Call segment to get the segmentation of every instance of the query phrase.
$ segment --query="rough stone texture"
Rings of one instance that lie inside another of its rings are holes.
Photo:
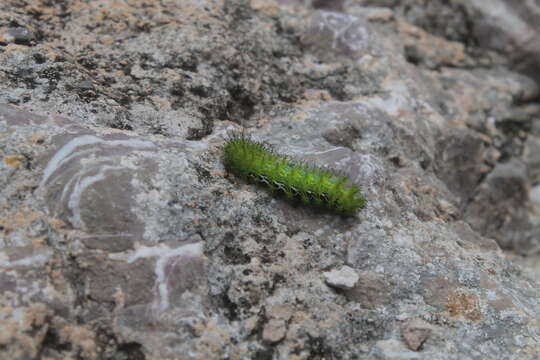
[[[507,0],[494,2],[482,0],[468,3],[470,16],[479,15],[479,19],[473,23],[472,29],[479,43],[485,46],[502,51],[506,54],[518,70],[527,73],[540,80],[538,73],[540,69],[540,31],[537,26],[540,20],[540,3],[535,0],[526,1],[522,4],[516,5],[515,1]]]
[[[540,137],[532,135],[530,137],[529,135],[525,144],[524,152],[525,160],[528,166],[530,179],[533,184],[537,184],[540,183]]]
[[[430,325],[424,321],[420,319],[412,319],[406,323],[402,329],[402,335],[409,349],[413,350],[418,351],[431,334],[432,330]]]
[[[326,283],[330,286],[340,289],[351,289],[355,286],[358,281],[359,277],[356,273],[354,269],[348,266],[344,266],[339,269],[335,269],[331,271],[323,273]]]
[[[536,149],[540,132],[540,88],[535,79],[539,56],[536,47],[537,2],[526,1],[508,11],[510,1],[284,0],[162,0],[35,1],[7,0],[0,3],[0,359],[239,359],[532,359],[540,357],[540,219]],[[289,204],[224,172],[220,148],[231,131],[242,131],[299,160],[341,170],[362,188],[368,204],[356,217],[345,218]],[[324,277],[338,269],[351,269],[358,279],[343,286]]]
[[[465,216],[471,224],[473,228],[497,240],[503,248],[518,250],[525,253],[538,251],[538,241],[534,235],[532,241],[526,234],[531,231],[531,224],[527,216],[528,209],[523,207],[529,200],[529,184],[525,165],[516,159],[505,163],[500,163],[491,171],[482,185],[478,187],[475,198],[466,211]]]

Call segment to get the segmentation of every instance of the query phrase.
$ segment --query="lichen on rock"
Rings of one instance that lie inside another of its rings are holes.
[[[539,245],[540,223],[537,149],[540,88],[538,84],[538,6],[529,1],[510,5],[510,1],[346,1],[304,0],[54,1],[5,0],[0,3],[0,358],[15,359],[399,359],[530,359],[540,357]],[[367,206],[350,219],[322,213],[277,199],[227,174],[221,161],[222,147],[231,131],[243,132],[298,161],[341,171],[362,188]]]

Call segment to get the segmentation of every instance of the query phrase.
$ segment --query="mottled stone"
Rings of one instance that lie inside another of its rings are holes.
[[[469,224],[463,221],[458,221],[454,223],[453,222],[452,227],[453,231],[459,236],[460,240],[460,245],[462,246],[474,248],[474,247],[478,247],[482,249],[492,251],[496,251],[500,249],[500,248],[496,241],[490,238],[483,237],[478,233],[473,230]]]
[[[537,25],[540,18],[540,3],[533,1],[528,1],[517,4],[510,0],[487,1],[483,0],[473,2],[469,5],[471,15],[476,17],[473,23],[473,30],[476,37],[482,45],[505,52],[518,69],[538,78],[538,60],[540,56],[540,39]]]
[[[139,304],[146,304],[151,303],[155,295],[154,293],[156,278],[154,271],[155,263],[152,259],[141,259],[128,263],[120,261],[111,261],[102,256],[96,255],[92,256],[83,256],[78,259],[79,266],[85,269],[85,281],[88,293],[95,300],[101,302],[115,302],[119,292],[122,292],[122,306],[130,307]]]
[[[376,346],[376,350],[377,357],[381,359],[394,360],[407,360],[422,359],[418,353],[411,351],[404,347],[401,342],[395,339],[390,339],[377,342]]]
[[[391,292],[392,286],[381,276],[376,274],[376,273],[364,271],[357,274],[359,278],[354,287],[346,291],[347,297],[352,301],[358,302],[364,306],[371,308],[380,306],[389,303],[391,300]]]
[[[428,339],[432,332],[432,329],[430,325],[424,321],[420,319],[411,319],[405,324],[402,329],[402,335],[406,343],[410,350],[419,351],[424,342]]]
[[[420,63],[429,68],[437,68],[443,66],[452,66],[456,67],[460,66],[471,65],[472,61],[467,55],[463,44],[459,42],[451,42],[436,36],[431,35],[422,29],[402,21],[398,21],[398,31],[399,35],[403,41],[405,53],[409,61],[416,63]]]
[[[532,188],[530,193],[531,201],[532,202],[536,204],[538,206],[540,206],[540,185],[537,185]]]
[[[49,325],[53,312],[44,305],[39,303],[26,307],[20,307],[16,309],[11,309],[2,307],[0,313],[0,345],[2,348],[2,356],[6,359],[33,359],[38,357],[42,350],[43,342],[49,329]]]
[[[267,313],[267,317],[271,319],[280,319],[285,321],[289,321],[294,312],[294,310],[293,306],[286,304],[275,304],[277,305],[273,305],[268,309]]]
[[[367,23],[364,19],[358,17],[340,13],[323,11],[319,11],[314,14],[310,20],[310,25],[304,34],[302,38],[303,43],[313,48],[313,50],[322,56],[334,54],[340,54],[352,57],[357,57],[366,54],[369,50],[373,39]]]
[[[286,331],[286,324],[284,320],[278,319],[270,319],[264,326],[262,336],[264,343],[272,344],[281,341],[285,337]]]
[[[537,241],[528,237],[527,231],[532,228],[523,205],[529,202],[529,183],[525,165],[516,158],[508,162],[499,164],[488,176],[484,184],[480,186],[473,200],[466,210],[465,218],[472,228],[489,237],[496,239],[501,247],[525,253],[531,246],[531,241]]]
[[[498,359],[528,360],[539,357],[538,245],[540,213],[527,191],[535,184],[531,142],[536,134],[540,88],[536,82],[534,42],[527,40],[537,16],[531,1],[508,7],[509,2],[357,0],[353,1],[247,0],[120,1],[111,7],[108,0],[71,0],[68,12],[63,2],[4,0],[0,6],[0,327],[0,358],[17,359],[225,359]],[[368,200],[364,209],[347,218],[290,203],[225,171],[221,158],[223,142],[232,132],[243,133],[296,160],[345,173]],[[322,274],[345,264],[360,277],[352,288],[336,290],[327,284]],[[35,36],[24,43],[4,39],[8,31],[21,26]],[[486,22],[496,31],[479,32]],[[429,325],[404,322],[421,318]]]
[[[16,27],[7,30],[3,36],[4,41],[10,43],[12,42],[18,44],[24,44],[29,45],[34,39],[35,41],[35,36],[32,32],[27,29],[23,27]]]
[[[540,183],[540,137],[531,135],[527,139],[525,145],[524,154],[529,170],[529,174],[531,182],[536,183]]]
[[[35,301],[39,301],[46,304],[54,304],[59,307],[63,307],[72,299],[68,294],[62,299],[61,294],[67,291],[62,275],[58,273],[56,278],[43,277],[43,273],[47,271],[49,266],[56,261],[52,249],[44,247],[25,246],[23,247],[13,247],[5,248],[0,251],[0,267],[4,272],[2,279],[2,285],[6,291],[1,293],[0,296],[3,305],[17,306],[22,304],[26,305]]]
[[[143,231],[142,222],[132,210],[136,200],[134,183],[147,183],[158,165],[154,161],[140,157],[142,152],[155,151],[156,147],[152,142],[128,137],[120,134],[104,137],[92,135],[60,136],[52,142],[58,148],[45,163],[41,184],[46,188],[49,210],[53,216],[58,217],[75,229],[83,231],[79,237],[87,247],[117,252],[132,248],[134,241],[141,240]]]
[[[476,188],[478,182],[486,170],[483,165],[484,146],[480,137],[471,132],[464,129],[454,129],[444,134],[439,140],[437,145],[438,147],[434,166],[437,176],[444,181],[457,198],[458,202],[462,207],[469,200]]]
[[[116,273],[131,275],[120,277],[119,282],[123,286],[112,294],[120,307],[116,324],[117,331],[128,341],[144,342],[151,352],[163,357],[170,357],[179,352],[185,344],[179,343],[175,346],[162,348],[162,336],[168,333],[170,327],[183,327],[187,332],[196,331],[208,331],[203,329],[195,330],[202,326],[199,322],[203,321],[203,313],[208,304],[205,280],[206,272],[205,259],[202,254],[202,244],[194,243],[181,246],[175,249],[171,249],[162,247],[140,248],[127,259],[127,264],[117,263],[121,266],[125,266],[128,271],[123,270]]]

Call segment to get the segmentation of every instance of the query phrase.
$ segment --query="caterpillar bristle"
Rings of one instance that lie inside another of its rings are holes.
[[[271,193],[281,195],[289,200],[333,211],[348,216],[352,216],[365,205],[365,200],[357,186],[342,172],[320,167],[300,161],[293,161],[290,157],[277,153],[269,144],[254,141],[243,132],[230,134],[224,146],[223,159],[226,170],[239,176],[250,182],[264,185]]]

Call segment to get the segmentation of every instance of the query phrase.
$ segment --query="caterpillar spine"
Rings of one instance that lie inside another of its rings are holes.
[[[365,205],[365,199],[362,195],[359,187],[353,183],[348,177],[336,171],[325,169],[296,162],[284,155],[278,154],[262,143],[254,141],[243,135],[234,135],[224,144],[223,157],[224,165],[228,172],[234,173],[250,182],[257,183],[264,185],[273,193],[283,194],[289,200],[326,209],[347,216],[352,216]]]

